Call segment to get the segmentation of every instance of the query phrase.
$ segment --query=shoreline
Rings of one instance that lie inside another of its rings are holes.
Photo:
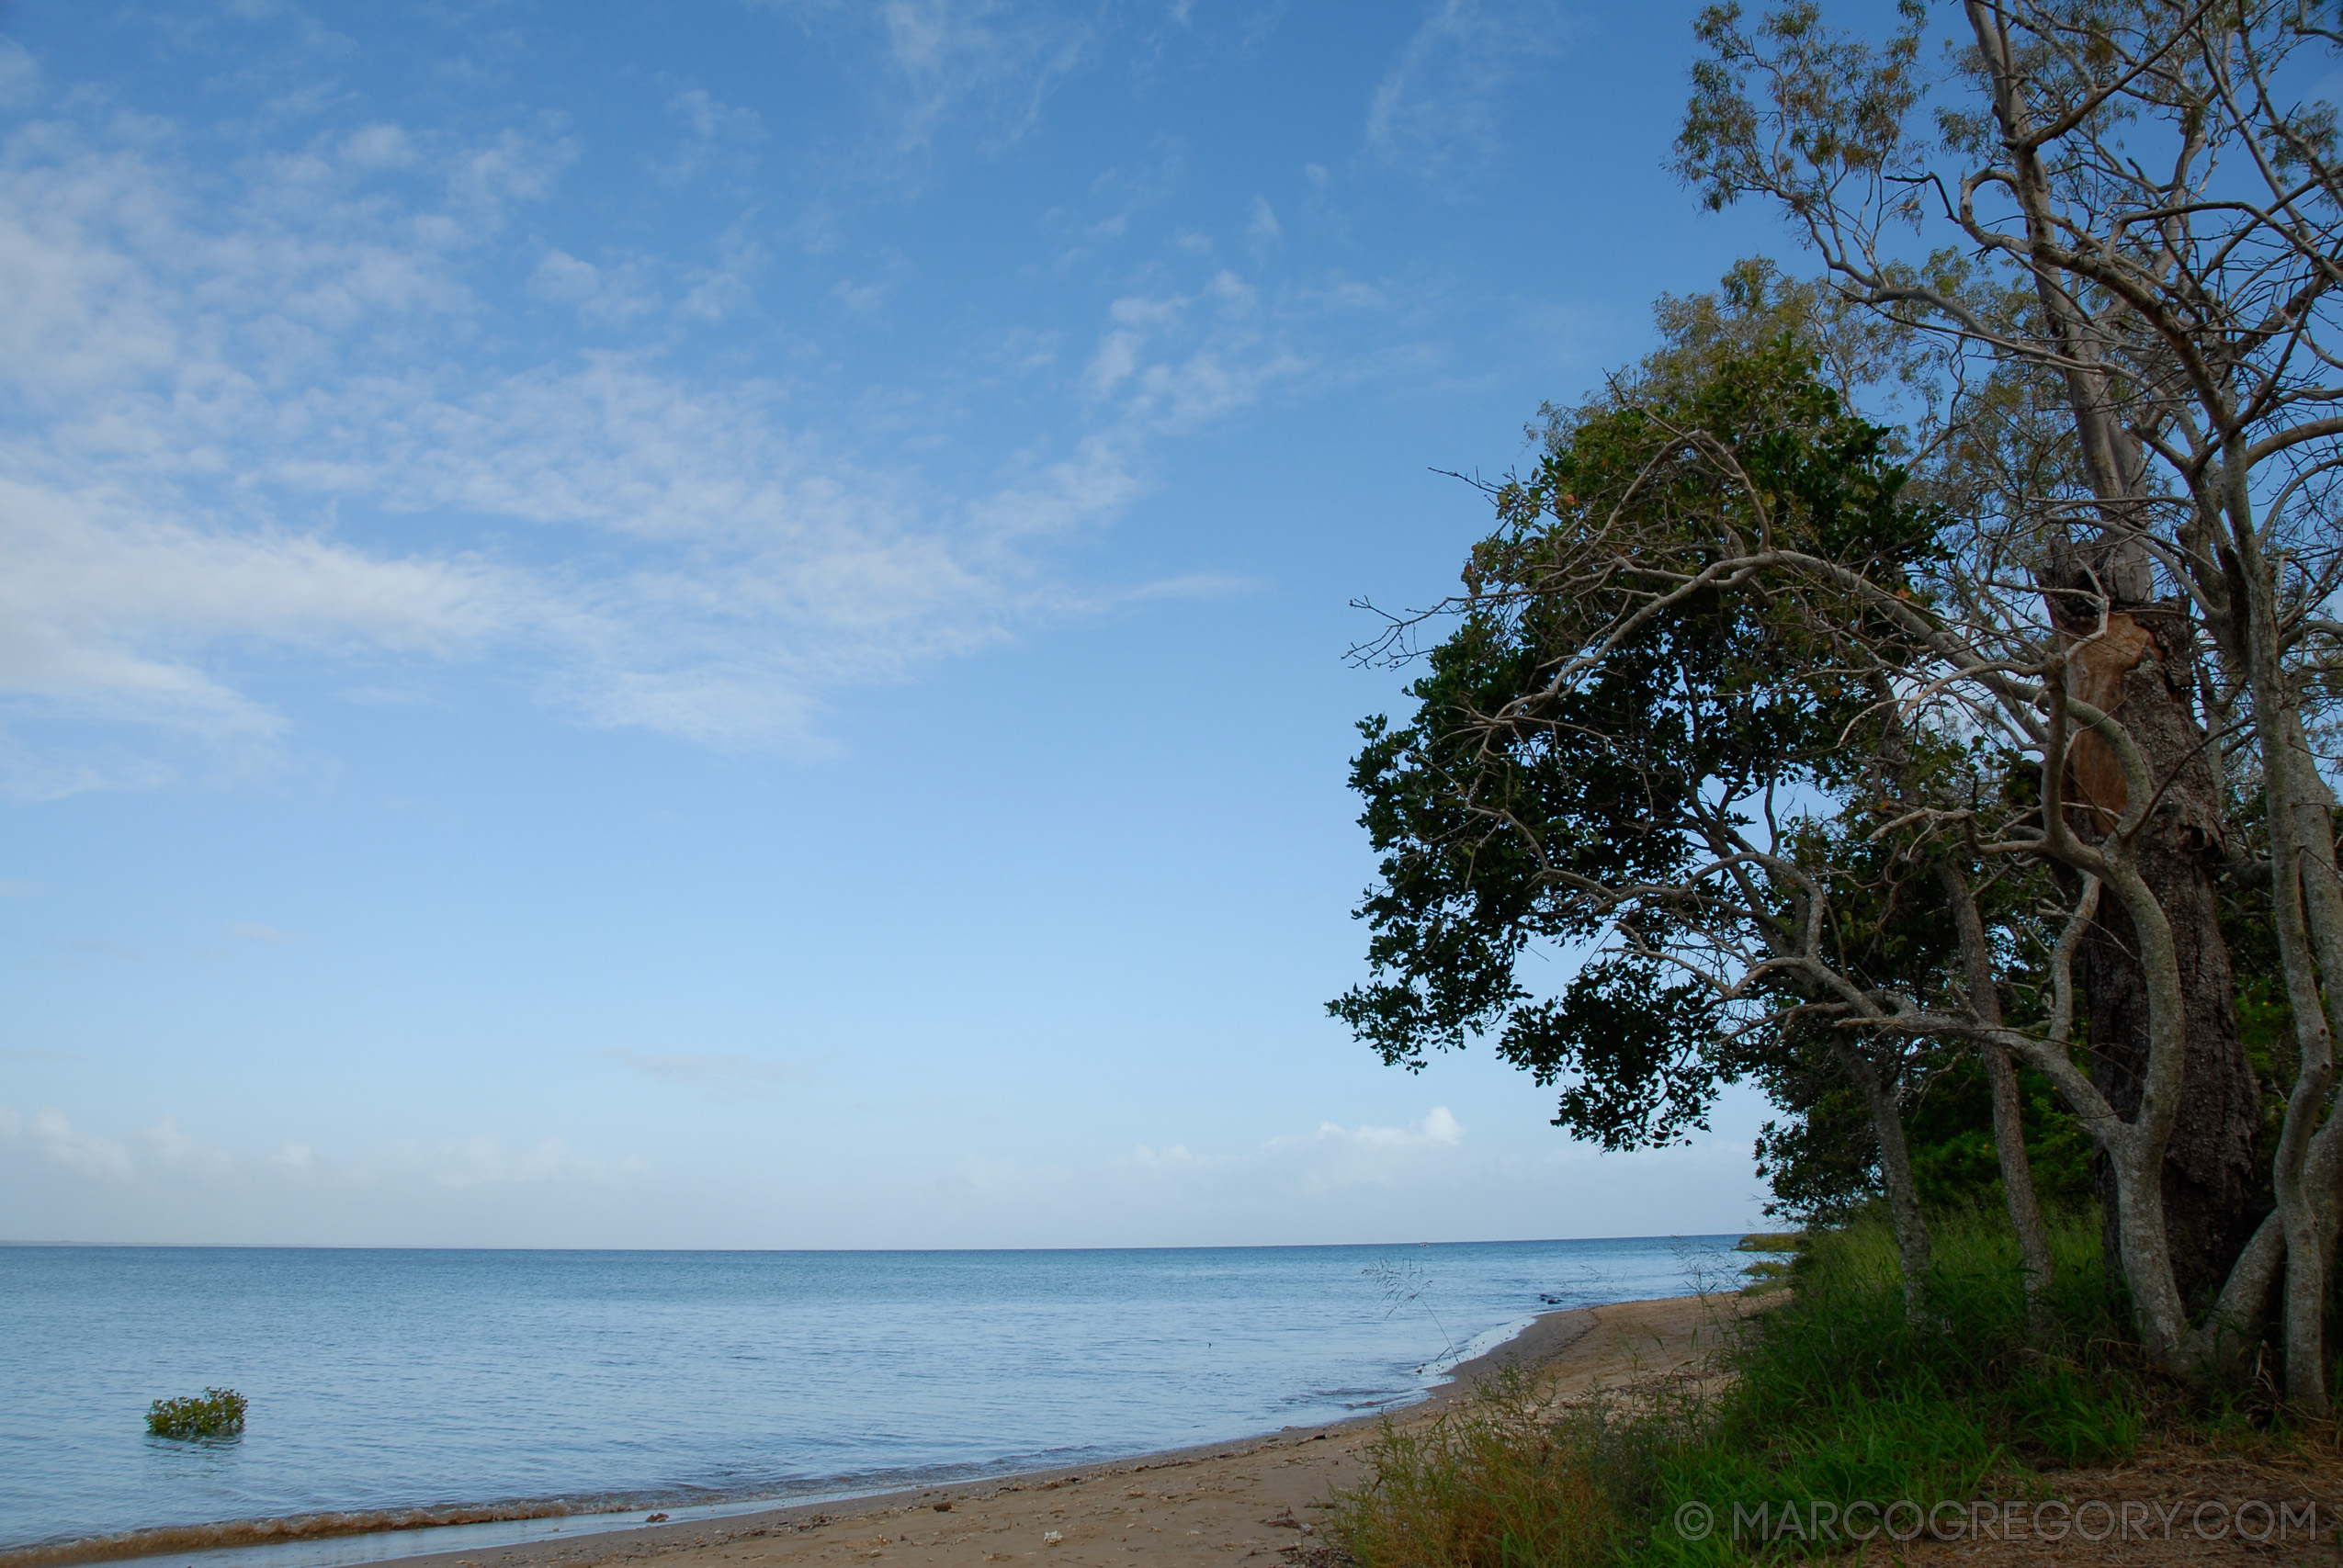
[[[604,1558],[710,1549],[741,1540],[799,1536],[846,1517],[905,1512],[915,1506],[943,1516],[966,1502],[1054,1492],[1092,1482],[1258,1457],[1270,1450],[1344,1439],[1355,1443],[1385,1419],[1413,1420],[1433,1416],[1505,1367],[1545,1365],[1583,1346],[1610,1317],[1642,1318],[1706,1297],[1683,1295],[1548,1311],[1479,1354],[1455,1363],[1423,1395],[1324,1425],[1237,1436],[1214,1442],[1073,1464],[998,1472],[966,1479],[859,1489],[851,1483],[787,1500],[767,1497],[647,1511],[686,1515],[662,1523],[651,1523],[643,1507],[617,1512],[575,1512],[560,1504],[512,1504],[385,1510],[378,1514],[325,1513],[260,1521],[158,1528],[0,1551],[0,1568],[72,1568],[85,1563],[178,1562],[189,1568],[334,1568],[391,1561],[412,1568],[535,1568],[579,1560],[581,1549],[599,1544]],[[245,1539],[222,1540],[224,1532],[247,1530]]]

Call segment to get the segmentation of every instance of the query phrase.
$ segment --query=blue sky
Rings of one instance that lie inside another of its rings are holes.
[[[1691,5],[932,0],[16,0],[0,26],[0,1239],[595,1246],[1058,1246],[1435,1239],[1721,1231],[1757,1222],[1747,1097],[1694,1148],[1601,1158],[1549,1128],[1551,1096],[1479,1053],[1410,1077],[1381,1066],[1321,1010],[1362,969],[1353,905],[1373,869],[1343,780],[1357,716],[1392,705],[1398,679],[1342,660],[1371,626],[1349,602],[1425,603],[1446,591],[1486,506],[1440,468],[1498,473],[1526,456],[1523,422],[1648,346],[1648,304],[1787,239],[1760,213],[1707,214],[1662,169],[1693,51]]]

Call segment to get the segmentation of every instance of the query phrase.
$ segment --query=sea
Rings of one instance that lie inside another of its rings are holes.
[[[1450,1368],[1557,1308],[1684,1293],[1732,1280],[1736,1235],[1391,1246],[991,1251],[628,1252],[0,1246],[0,1551],[172,1527],[172,1562],[307,1568],[636,1523],[646,1509],[681,1517],[1115,1460],[1330,1422],[1420,1400]],[[190,1443],[145,1435],[151,1400],[234,1388],[250,1401],[241,1436]],[[413,1511],[510,1515],[494,1522],[380,1532]],[[275,1546],[284,1520],[337,1515],[332,1537]]]

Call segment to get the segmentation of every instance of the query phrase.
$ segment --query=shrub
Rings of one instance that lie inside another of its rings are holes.
[[[147,1430],[151,1436],[177,1439],[187,1439],[232,1436],[243,1432],[249,1400],[231,1388],[209,1387],[201,1395],[153,1400],[146,1416]]]

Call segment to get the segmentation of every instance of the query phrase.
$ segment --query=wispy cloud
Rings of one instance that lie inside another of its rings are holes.
[[[1366,143],[1376,155],[1430,179],[1451,178],[1472,173],[1493,159],[1500,143],[1500,121],[1511,93],[1564,50],[1572,30],[1571,21],[1555,0],[1434,0],[1420,27],[1397,56],[1371,96],[1366,127]]]
[[[0,37],[0,109],[14,109],[29,105],[39,96],[40,85],[39,66],[30,52],[14,39]]]
[[[1253,197],[1251,217],[1247,227],[1247,236],[1257,250],[1266,250],[1277,244],[1282,237],[1282,227],[1273,209],[1264,197],[1257,195]]]
[[[666,1082],[705,1090],[710,1100],[769,1099],[777,1086],[811,1081],[814,1074],[802,1066],[736,1055],[713,1055],[685,1053],[643,1053],[611,1048],[596,1054],[627,1068]]]
[[[135,1173],[130,1147],[124,1142],[77,1132],[66,1116],[52,1108],[45,1108],[26,1118],[6,1106],[0,1106],[0,1144],[21,1143],[50,1165],[85,1179],[114,1183],[128,1182]]]
[[[1067,6],[1024,0],[744,0],[753,8],[791,16],[808,24],[842,25],[860,30],[874,47],[879,68],[873,92],[886,118],[887,136],[898,152],[923,149],[947,127],[995,146],[1016,141],[1035,126],[1051,92],[1091,62],[1103,38],[1100,23]]]
[[[583,321],[599,326],[625,326],[662,310],[664,303],[651,276],[651,268],[637,258],[601,267],[557,248],[548,250],[531,276],[527,291],[537,298],[574,308]]]
[[[703,89],[692,88],[677,93],[668,107],[685,128],[683,139],[667,159],[653,165],[659,175],[671,184],[683,185],[709,173],[730,174],[737,183],[754,172],[757,161],[754,150],[766,139],[761,116],[753,109],[727,104]]]
[[[885,0],[874,8],[886,31],[891,61],[906,98],[899,135],[906,144],[925,142],[949,118],[974,111],[997,141],[1015,141],[1033,127],[1050,91],[1085,63],[1098,39],[1089,20],[1062,7],[993,0]]]
[[[842,682],[889,682],[1089,604],[1014,544],[1110,514],[1137,493],[1135,435],[1234,405],[1264,373],[1228,317],[1183,363],[1133,366],[1128,408],[1074,454],[1009,474],[992,492],[956,493],[864,466],[788,419],[789,389],[766,381],[679,375],[656,350],[557,351],[518,367],[470,347],[493,312],[470,281],[496,250],[506,214],[547,192],[570,156],[561,139],[507,131],[461,145],[382,125],[209,178],[172,161],[165,139],[59,121],[19,133],[0,153],[0,391],[17,412],[0,426],[0,786],[21,797],[154,784],[175,775],[163,754],[120,739],[124,728],[174,735],[238,766],[266,767],[282,747],[284,718],[221,655],[255,648],[356,660],[506,659],[550,702],[594,724],[646,727],[710,744],[818,750],[824,696]],[[740,307],[760,253],[730,241],[712,268],[666,282],[659,265],[540,253],[533,291],[614,327],[662,315],[714,319]],[[912,6],[899,18],[909,59],[959,49],[960,11]],[[477,546],[403,544],[422,518],[432,540],[480,536]]]
[[[1466,1145],[1466,1131],[1447,1107],[1435,1107],[1414,1124],[1402,1127],[1364,1124],[1350,1128],[1327,1121],[1313,1132],[1275,1136],[1251,1150],[1199,1156],[1182,1144],[1160,1149],[1143,1145],[1132,1151],[1127,1162],[1139,1169],[1161,1173],[1199,1172],[1224,1182],[1232,1179],[1319,1198],[1340,1189],[1361,1187],[1392,1188],[1422,1179],[1428,1164],[1448,1160]]]

